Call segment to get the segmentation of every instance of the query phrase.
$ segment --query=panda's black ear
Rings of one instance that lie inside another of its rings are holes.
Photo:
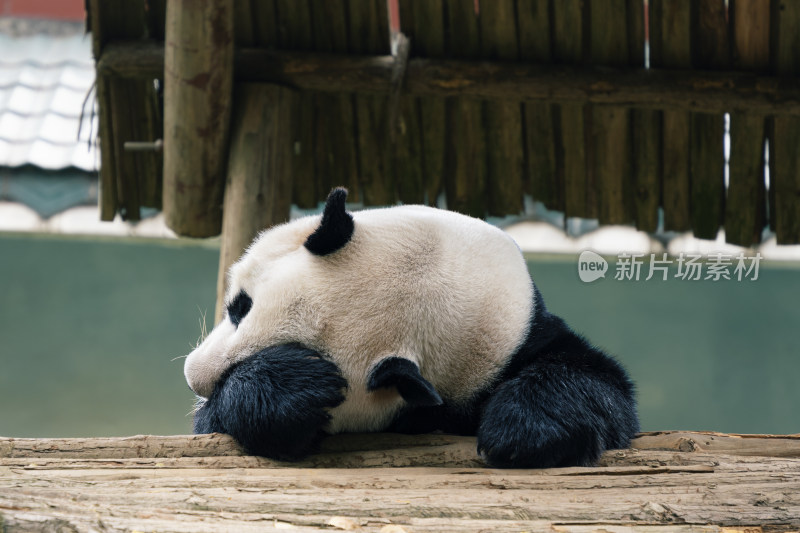
[[[399,393],[408,404],[414,406],[437,406],[443,404],[443,400],[431,383],[420,375],[419,367],[412,361],[399,357],[389,357],[379,362],[370,372],[367,383],[367,391],[372,391],[382,388],[396,387]]]
[[[352,216],[346,211],[345,204],[347,193],[346,188],[339,187],[332,190],[327,199],[320,224],[316,229],[307,239],[304,245],[311,253],[322,256],[330,254],[340,249],[350,241],[354,230],[354,222]]]

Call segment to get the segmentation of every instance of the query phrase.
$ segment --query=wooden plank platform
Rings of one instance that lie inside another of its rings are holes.
[[[385,533],[431,531],[687,532],[800,531],[800,435],[726,435],[713,433],[659,432],[641,434],[630,449],[606,452],[597,467],[536,470],[500,470],[486,468],[475,453],[475,438],[440,435],[345,435],[328,438],[320,453],[301,463],[283,463],[247,455],[226,435],[69,439],[0,439],[0,532],[33,531],[182,531],[351,530]]]

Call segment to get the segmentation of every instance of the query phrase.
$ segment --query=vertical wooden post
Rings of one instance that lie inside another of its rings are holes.
[[[624,107],[594,105],[592,109],[592,158],[599,199],[598,212],[600,224],[625,224],[633,221],[631,163],[632,156],[630,131],[631,127],[630,111]],[[629,62],[627,0],[595,0],[590,3],[591,29],[591,56],[593,64],[616,66],[627,66]]]
[[[689,164],[690,132],[690,114],[683,111],[663,110],[663,121],[662,156],[663,166],[662,189],[662,205],[664,213],[664,230],[685,231],[691,229],[689,205],[690,199]],[[687,68],[691,66],[691,14],[691,0],[650,0],[651,44],[651,65],[656,68]]]
[[[633,152],[631,185],[632,189],[633,214],[637,229],[648,232],[656,232],[658,227],[658,210],[661,199],[661,177],[662,167],[661,156],[662,114],[660,110],[633,109],[629,111],[631,115],[632,148]],[[629,64],[635,68],[643,68],[645,64],[644,48],[646,28],[645,22],[644,0],[627,0]]]
[[[414,110],[419,116],[419,137],[425,201],[430,205],[435,205],[444,180],[446,129],[446,100],[442,98],[429,97],[415,99],[417,104]],[[442,0],[400,0],[401,31],[411,39],[411,55],[419,57],[443,57],[445,52],[444,10]],[[404,190],[400,188],[401,200],[404,200]]]
[[[772,118],[773,123],[770,140],[770,224],[777,237],[778,244],[788,244],[800,242],[800,146],[800,117],[776,116]],[[771,56],[773,69],[778,74],[792,76],[800,75],[800,3],[784,0],[773,0],[771,12]]]
[[[727,242],[744,246],[749,246],[760,243],[762,231],[766,222],[765,185],[765,116],[734,110],[730,116],[730,140],[729,181],[725,207],[725,233]],[[769,0],[734,0],[729,6],[733,46],[733,60],[736,68],[754,71],[769,71],[769,51],[770,11]]]
[[[389,98],[382,95],[354,95],[358,150],[359,171],[362,197],[366,205],[390,205],[396,202],[396,189],[390,161],[388,116]],[[387,4],[385,0],[349,0],[350,29],[349,30],[350,52],[358,54],[388,54],[390,50]]]
[[[699,238],[715,239],[723,220],[725,191],[724,186],[724,118],[722,114],[693,113],[691,117],[691,136],[692,140],[690,157],[691,211],[691,218],[694,235]],[[693,3],[692,22],[692,46],[693,66],[706,69],[724,69],[730,65],[730,42],[725,0],[697,0]]]
[[[261,230],[288,220],[291,204],[292,179],[291,168],[292,153],[291,138],[287,133],[291,127],[291,107],[292,91],[279,86],[263,84],[242,84],[235,87],[230,149],[225,190],[215,319],[218,323],[223,316],[227,277],[227,271]]]
[[[233,0],[209,0],[202,2],[190,0],[168,0],[166,20],[164,114],[164,180],[163,207],[167,225],[178,234],[193,237],[205,237],[217,235],[221,228],[224,179],[229,127],[233,64]]]
[[[523,106],[524,118],[525,159],[526,163],[525,175],[526,191],[534,200],[542,202],[549,209],[564,211],[564,182],[558,178],[556,158],[556,144],[553,105],[539,102],[525,102]],[[525,29],[518,34],[521,60],[538,63],[550,63],[552,59],[552,48],[550,6],[550,0],[531,0],[518,3],[519,28]]]
[[[488,214],[499,216],[521,213],[523,205],[523,173],[524,165],[522,111],[522,103],[514,101],[509,102],[489,101],[484,103],[486,129],[487,161],[487,178]],[[511,0],[492,0],[481,5],[480,22],[481,57],[491,60],[514,61],[518,59],[519,52],[516,28],[516,15],[515,2]]]
[[[334,186],[346,186],[349,192],[347,201],[356,202],[360,199],[358,176],[358,156],[352,95],[345,93],[318,93],[313,95],[315,131],[314,144],[314,169],[317,179],[313,180],[300,174],[295,175],[296,186],[295,190],[298,194],[298,200],[302,199],[304,207],[309,207],[311,199],[315,208]],[[347,0],[312,0],[311,5],[311,16],[313,43],[313,50],[324,52],[347,53],[349,43],[347,27],[348,23]]]
[[[485,192],[486,188],[486,143],[485,139],[482,102],[475,99],[457,97],[447,99],[447,127],[445,184],[448,209],[458,211],[479,218],[484,218],[486,214]],[[446,45],[446,52],[449,57],[460,57],[471,58],[478,57],[480,52],[480,39],[478,17],[473,0],[452,0],[447,5],[449,39]]]
[[[554,118],[556,145],[556,155],[558,178],[564,188],[564,205],[565,217],[576,217],[593,218],[597,215],[593,188],[588,171],[586,144],[586,106],[581,104],[567,104],[554,107]],[[553,18],[552,17],[553,58],[556,63],[569,64],[583,64],[585,57],[585,51],[588,47],[584,17],[584,9],[588,9],[582,0],[560,0],[552,2]]]

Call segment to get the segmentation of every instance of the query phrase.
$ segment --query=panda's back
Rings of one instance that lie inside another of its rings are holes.
[[[348,254],[342,258],[340,283],[352,285],[350,320],[346,325],[343,352],[355,348],[369,352],[377,359],[391,354],[409,358],[418,363],[422,375],[432,383],[443,397],[453,403],[466,402],[496,376],[527,334],[532,312],[532,285],[524,258],[513,240],[501,230],[482,221],[455,213],[422,206],[402,206],[390,208],[360,211],[354,214],[356,228]],[[381,328],[383,345],[374,345],[376,334],[370,328]],[[361,361],[353,361],[353,369],[364,369]],[[370,339],[370,345],[359,345],[358,339]],[[367,378],[363,375],[349,377],[356,382]]]

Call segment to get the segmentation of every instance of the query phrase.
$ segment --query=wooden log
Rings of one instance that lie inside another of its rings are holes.
[[[291,129],[291,111],[292,91],[279,86],[258,84],[239,84],[234,91],[234,114],[232,120],[230,149],[224,199],[223,220],[218,275],[215,323],[219,323],[224,316],[228,269],[242,254],[259,232],[271,226],[288,221],[291,207],[292,175],[291,169],[292,155],[291,139],[285,134]]]
[[[233,0],[216,0],[201,3],[175,0],[168,3],[166,35],[164,110],[164,180],[163,209],[167,225],[181,236],[206,237],[220,234],[222,218],[222,205],[228,141],[233,65]]]
[[[699,238],[715,240],[723,221],[725,192],[724,175],[724,117],[720,114],[703,114],[692,114],[691,121],[690,178],[691,196],[691,222],[694,235]],[[730,43],[728,27],[727,7],[725,0],[701,0],[692,3],[692,53],[694,66],[705,69],[724,69],[730,66]]]
[[[232,437],[215,433],[202,435],[181,435],[167,436],[141,435],[125,437],[58,438],[16,438],[0,437],[0,459],[77,459],[94,460],[109,459],[238,457],[247,455]],[[726,434],[715,432],[683,431],[641,432],[631,443],[631,449],[642,451],[693,452],[700,454],[722,454],[736,456],[752,456],[800,458],[800,434],[786,435],[752,434]],[[363,452],[380,452],[417,449],[439,450],[447,456],[459,447],[464,459],[455,459],[451,466],[459,466],[463,460],[474,461],[476,442],[474,437],[439,434],[427,434],[411,435],[384,433],[330,435],[322,441],[318,455]],[[600,464],[621,464],[617,458],[620,450],[606,452]],[[397,466],[390,455],[385,454],[383,467]],[[297,466],[304,463],[273,462],[275,466]],[[431,458],[438,463],[445,463],[441,458]],[[680,457],[682,461],[690,460],[688,455]],[[622,457],[633,457],[623,452]]]
[[[800,115],[800,80],[792,76],[765,75],[739,71],[723,72],[657,67],[647,71],[606,67],[600,69],[577,65],[554,65],[497,63],[451,59],[416,59],[409,60],[405,89],[410,95],[448,97],[460,96],[490,100],[516,98],[526,101],[545,101],[560,104],[605,104],[646,109],[668,109],[680,111],[728,112],[742,110],[767,114]],[[351,56],[256,49],[240,49],[235,55],[236,81],[263,82],[286,85],[302,90],[328,92],[352,92],[389,95],[392,90],[391,78],[394,62],[391,56]],[[100,73],[126,78],[155,78],[163,67],[163,47],[156,43],[113,42],[106,46],[97,66]]]
[[[663,111],[662,159],[663,163],[662,188],[662,206],[664,214],[664,229],[668,231],[686,231],[691,229],[690,204],[690,163],[691,127],[690,114],[672,109]],[[654,53],[651,57],[651,65],[656,68],[687,68],[691,66],[691,2],[687,0],[666,1],[662,0],[650,0],[650,13],[651,27],[656,26],[658,30],[651,34],[651,46]],[[652,38],[661,36],[661,41],[657,42]]]
[[[593,173],[598,193],[598,215],[601,224],[625,224],[634,221],[632,202],[632,164],[631,118],[628,108],[613,106],[593,106],[592,111],[592,129],[590,134],[592,141],[589,147],[593,164]],[[593,64],[617,66],[624,66],[630,63],[629,57],[627,0],[595,0],[589,4],[590,10],[591,59]]]
[[[770,193],[769,197],[771,218],[770,223],[779,244],[800,243],[800,151],[798,147],[800,136],[800,117],[786,117],[780,112],[774,116],[770,140]],[[778,74],[797,77],[800,70],[800,3],[773,0],[771,14],[771,56],[773,69]]]
[[[585,116],[587,112],[582,102],[578,104],[563,105],[555,109],[554,122],[556,126],[556,147],[557,175],[564,188],[564,211],[566,217],[592,218],[596,216],[595,191],[590,172],[590,163],[587,159],[588,131],[585,127]],[[552,3],[553,58],[556,63],[578,65],[584,62],[588,45],[588,27],[584,11],[584,3],[578,0],[569,0]]]
[[[446,116],[446,106],[445,99],[441,97],[417,98],[417,110],[419,121],[423,179],[425,191],[425,200],[428,205],[436,205],[439,196],[443,190],[445,168]],[[412,57],[442,58],[445,54],[445,41],[444,13],[442,0],[400,0],[401,31],[411,40],[411,49],[410,53]],[[404,91],[409,91],[404,84]]]
[[[765,162],[765,115],[736,111],[730,114],[730,140],[729,181],[725,204],[725,233],[727,242],[744,246],[752,246],[761,242],[762,231],[766,223]],[[730,6],[731,32],[733,43],[733,61],[736,67],[753,71],[767,71],[769,67],[769,33],[770,17],[769,0],[734,0]]]
[[[447,101],[447,127],[445,171],[445,187],[448,209],[464,213],[479,218],[486,217],[486,197],[487,150],[482,106],[481,102],[470,98],[452,98]],[[446,34],[449,35],[446,52],[449,57],[469,58],[478,56],[480,52],[480,37],[478,13],[475,12],[475,4],[470,0],[455,0],[447,4]]]
[[[796,531],[800,525],[800,469],[798,463],[800,436],[742,436],[707,433],[670,432],[643,434],[633,442],[637,449],[607,451],[597,467],[532,470],[493,470],[470,465],[448,466],[447,458],[460,446],[474,456],[475,438],[440,435],[343,435],[326,439],[327,451],[317,456],[348,460],[349,469],[334,463],[310,465],[278,463],[242,454],[230,438],[218,435],[108,439],[0,439],[0,521],[7,530],[132,530],[215,531],[230,528],[240,531],[259,531],[269,527],[310,531],[355,528],[365,531],[470,531],[474,530],[635,531]],[[429,463],[437,467],[408,465]],[[392,464],[407,468],[387,468]]]
[[[390,163],[391,157],[389,135],[389,100],[387,96],[357,94],[354,101],[357,137],[359,182],[363,201],[366,205],[390,205],[396,202],[395,182]],[[386,0],[349,0],[349,49],[352,54],[388,54],[390,47],[387,5]]]
[[[523,104],[524,122],[525,156],[526,163],[525,174],[525,190],[535,201],[540,201],[550,209],[564,212],[564,183],[558,179],[556,155],[556,127],[553,106],[548,102],[527,102]],[[549,0],[533,0],[517,4],[519,27],[527,29],[519,33],[520,59],[526,62],[544,64],[552,62],[552,47]]]
[[[514,215],[519,214],[523,207],[523,177],[524,165],[522,109],[520,101],[510,100],[505,102],[495,101],[484,102],[486,151],[487,157],[486,193],[488,198],[487,213],[494,216]],[[484,59],[506,61],[515,61],[519,59],[516,25],[517,10],[515,0],[495,0],[482,4],[479,16],[479,25],[481,48],[480,57]]]

